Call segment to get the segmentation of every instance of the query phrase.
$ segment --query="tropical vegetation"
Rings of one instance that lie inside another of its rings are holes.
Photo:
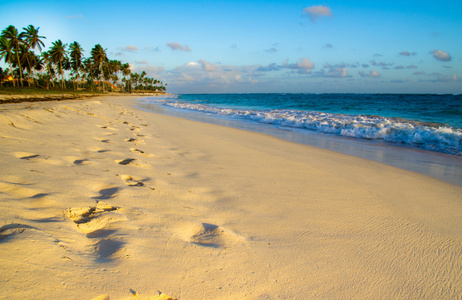
[[[130,64],[108,58],[106,50],[99,44],[95,45],[89,53],[90,57],[84,57],[84,48],[76,41],[68,45],[59,40],[53,42],[49,50],[43,52],[45,45],[43,40],[47,38],[38,34],[40,29],[30,25],[19,32],[15,26],[10,25],[1,32],[0,39],[0,61],[4,61],[8,68],[4,70],[0,67],[0,82],[2,87],[22,87],[26,84],[37,88],[50,89],[67,89],[74,90],[134,92],[165,92],[167,85],[156,79],[148,77],[144,70],[139,74],[131,71]]]

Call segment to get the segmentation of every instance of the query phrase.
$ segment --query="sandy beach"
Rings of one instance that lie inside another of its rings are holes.
[[[462,295],[462,187],[398,168],[313,147],[289,142],[266,135],[142,111],[133,108],[135,96],[44,102],[4,104],[0,106],[0,276],[0,299],[193,299],[460,299]]]

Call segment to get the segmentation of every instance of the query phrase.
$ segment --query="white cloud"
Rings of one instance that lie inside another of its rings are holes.
[[[135,61],[136,64],[142,64],[147,65],[148,64],[147,60],[143,60],[141,61]]]
[[[166,44],[171,50],[178,51],[176,50],[182,51],[189,52],[191,51],[188,45],[183,46],[177,42],[171,42]]]
[[[216,67],[216,66],[202,59],[198,62],[201,64],[203,70],[208,71],[208,72],[215,71]]]
[[[378,71],[374,70],[369,73],[369,77],[373,78],[378,77],[380,77],[380,73]]]
[[[314,22],[324,16],[329,17],[333,16],[332,15],[331,9],[328,7],[323,6],[319,5],[320,6],[314,6],[308,7],[303,10],[303,12],[307,14],[311,21]]]
[[[163,78],[165,82],[168,82],[170,88],[181,91],[184,90],[199,92],[205,90],[225,91],[229,88],[233,88],[251,85],[255,84],[258,80],[254,79],[261,76],[262,72],[256,72],[259,66],[241,66],[214,64],[210,63],[203,59],[196,62],[192,61],[178,66],[169,72],[165,73]]]
[[[358,74],[362,77],[376,78],[380,77],[380,73],[378,71],[374,70],[372,71],[368,72],[370,73],[366,73],[363,71],[359,71]]]
[[[130,68],[132,72],[135,72],[139,74],[143,71],[145,71],[148,77],[150,77],[156,79],[160,79],[161,76],[164,75],[165,69],[164,67],[160,67],[149,65],[145,65],[145,64],[138,66],[136,66],[132,64],[130,64]]]
[[[416,54],[416,52],[412,52],[412,53],[408,51],[403,51],[399,53],[399,55],[404,56],[412,56],[410,55],[415,56]]]
[[[434,58],[440,61],[451,61],[452,59],[450,55],[446,52],[441,50],[434,50],[430,52],[433,56]]]
[[[347,77],[348,75],[348,71],[346,67],[342,68],[336,68],[329,71],[331,72],[328,72],[328,76],[331,77]]]
[[[294,64],[289,64],[287,59],[285,62],[284,62],[282,67],[299,70],[297,72],[301,74],[309,74],[314,67],[314,64],[307,58],[300,58],[298,62]]]
[[[317,77],[338,78],[343,78],[350,77],[352,76],[348,76],[348,70],[346,64],[343,63],[335,65],[331,65],[327,62],[323,67],[323,69],[319,70],[320,71],[314,73],[314,76]]]
[[[277,71],[281,68],[275,63],[272,63],[267,66],[259,66],[256,70],[256,71],[263,72]]]
[[[123,48],[119,48],[123,51],[130,52],[135,52],[139,50],[140,49],[136,46],[133,45],[129,45]]]
[[[200,65],[196,62],[189,62],[184,65],[191,67],[194,67]]]

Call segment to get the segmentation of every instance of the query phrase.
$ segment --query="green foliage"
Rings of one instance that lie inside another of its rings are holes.
[[[99,43],[91,50],[89,59],[83,56],[84,51],[80,44],[75,41],[69,45],[69,51],[67,45],[60,40],[53,42],[50,50],[41,52],[44,45],[43,41],[46,37],[39,35],[39,27],[35,28],[32,24],[23,28],[24,32],[20,32],[11,24],[0,34],[0,60],[4,60],[9,66],[9,70],[2,71],[15,77],[14,81],[4,81],[5,76],[0,78],[1,86],[18,85],[22,86],[25,81],[28,85],[49,90],[56,88],[60,85],[62,89],[79,90],[83,88],[90,91],[100,91],[145,92],[162,92],[167,89],[162,82],[152,78],[147,77],[147,73],[143,70],[140,74],[132,73],[129,64],[116,60],[111,60],[107,57],[106,50]],[[23,80],[23,71],[26,71],[25,76],[28,80]],[[39,56],[34,52],[35,48],[39,50]],[[59,84],[57,76],[61,79]],[[98,87],[95,81],[98,81]]]

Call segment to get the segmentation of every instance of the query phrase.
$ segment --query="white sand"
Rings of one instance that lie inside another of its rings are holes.
[[[303,145],[283,141],[269,136],[139,111],[131,107],[131,98],[112,98],[26,104],[6,104],[0,106],[0,227],[0,298],[13,299],[115,299],[139,297],[197,299],[460,299],[462,292],[462,188],[421,175],[377,163]]]

